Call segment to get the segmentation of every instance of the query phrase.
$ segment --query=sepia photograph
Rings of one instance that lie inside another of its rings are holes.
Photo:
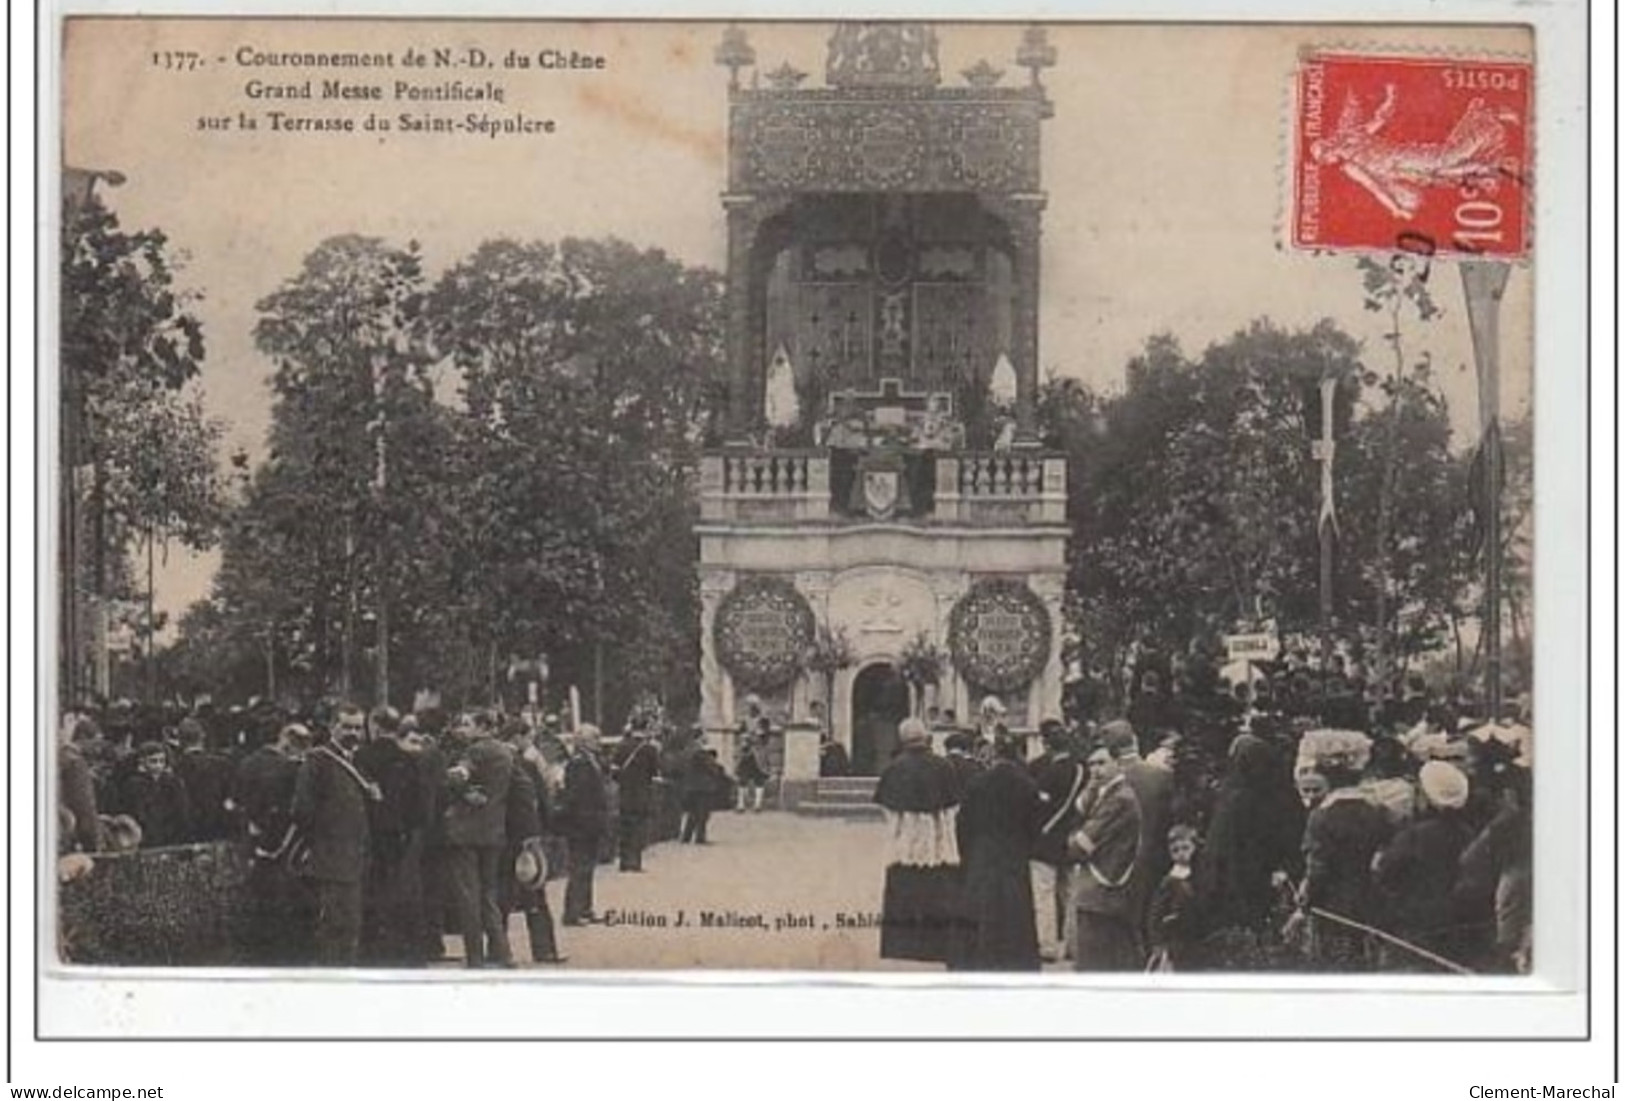
[[[776,972],[1133,977],[1149,988],[1194,976],[1499,981],[1537,975],[1546,943],[1576,958],[1580,872],[1545,878],[1563,906],[1536,908],[1537,653],[1535,568],[1583,571],[1584,545],[1536,545],[1536,378],[1578,379],[1585,360],[1536,363],[1536,274],[1542,271],[1535,31],[1515,24],[287,19],[72,15],[62,20],[53,373],[48,553],[56,644],[49,699],[43,969],[68,977],[133,969],[383,973]],[[1564,729],[1567,768],[1584,729]]]

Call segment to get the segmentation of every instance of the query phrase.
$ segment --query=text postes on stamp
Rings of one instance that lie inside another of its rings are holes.
[[[1527,253],[1532,66],[1525,62],[1308,53],[1297,72],[1291,243],[1299,249],[1378,250],[1513,258]]]

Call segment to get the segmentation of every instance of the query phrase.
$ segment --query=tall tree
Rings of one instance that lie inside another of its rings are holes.
[[[1376,653],[1376,674],[1386,681],[1397,641],[1394,593],[1395,545],[1394,530],[1402,467],[1400,435],[1410,407],[1428,402],[1430,363],[1425,355],[1412,362],[1405,345],[1408,326],[1431,321],[1440,314],[1428,286],[1431,264],[1430,259],[1399,252],[1386,263],[1364,255],[1356,260],[1363,282],[1365,309],[1384,314],[1389,324],[1384,336],[1391,359],[1383,376],[1370,370],[1366,377],[1387,400],[1382,416],[1384,428],[1376,456],[1382,472],[1377,492],[1377,511],[1371,547],[1375,572],[1375,601],[1370,621]]]
[[[443,275],[427,310],[435,345],[459,366],[479,464],[468,481],[468,560],[482,564],[459,585],[486,625],[490,647],[519,654],[550,651],[563,678],[584,684],[612,674],[619,697],[651,691],[691,693],[696,652],[692,533],[695,459],[720,356],[721,282],[714,272],[685,266],[658,250],[640,250],[625,242],[567,239],[559,243],[491,241]],[[593,669],[594,657],[610,662],[607,671]]]
[[[306,258],[299,274],[258,304],[257,344],[275,361],[273,422],[270,434],[272,477],[261,489],[278,495],[289,567],[304,570],[313,585],[305,611],[323,668],[337,671],[333,689],[345,694],[358,693],[363,624],[373,625],[369,685],[378,700],[388,698],[388,664],[393,645],[389,619],[399,591],[395,574],[408,559],[392,552],[418,486],[439,484],[432,475],[413,476],[437,459],[423,449],[433,398],[429,358],[416,335],[422,304],[422,264],[415,241],[403,249],[374,238],[343,236],[324,241]]]
[[[216,467],[220,427],[204,415],[194,386],[205,354],[202,326],[191,310],[197,296],[181,288],[166,234],[156,230],[125,232],[116,216],[95,198],[71,206],[62,231],[61,297],[62,467],[67,501],[79,515],[61,549],[61,584],[105,600],[136,595],[129,555],[139,542],[171,537],[200,550],[216,538],[222,505]],[[83,653],[65,656],[77,664]]]

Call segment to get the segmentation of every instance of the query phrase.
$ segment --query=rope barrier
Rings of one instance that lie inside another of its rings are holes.
[[[1452,972],[1464,975],[1474,975],[1475,972],[1461,965],[1404,940],[1385,931],[1362,923],[1319,907],[1309,907],[1309,913],[1360,931],[1404,950],[1408,951]]]

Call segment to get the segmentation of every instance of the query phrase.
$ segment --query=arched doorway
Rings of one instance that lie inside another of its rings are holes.
[[[907,686],[896,667],[889,662],[877,662],[860,670],[854,680],[851,694],[852,768],[855,775],[877,775],[890,761],[898,742],[898,725],[909,715],[909,698]]]

